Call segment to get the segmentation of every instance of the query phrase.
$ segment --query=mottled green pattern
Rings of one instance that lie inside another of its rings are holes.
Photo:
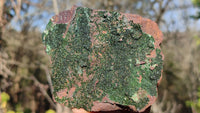
[[[107,11],[97,11],[94,14],[91,9],[87,8],[78,7],[74,18],[71,22],[66,36],[63,39],[63,35],[66,30],[67,24],[53,24],[50,20],[43,34],[43,41],[46,47],[46,52],[51,56],[52,64],[52,74],[51,74],[54,90],[54,95],[58,102],[65,103],[68,99],[67,105],[68,107],[84,108],[89,111],[92,107],[93,101],[102,101],[102,98],[106,96],[111,100],[123,105],[133,105],[140,110],[148,104],[149,100],[146,95],[157,96],[157,92],[156,89],[158,80],[161,76],[162,64],[162,57],[160,54],[160,49],[156,49],[156,58],[147,58],[147,54],[148,56],[154,48],[154,39],[152,36],[142,32],[140,26],[131,21],[127,21],[125,17],[121,16],[121,14],[117,12]],[[60,100],[55,93],[65,88],[70,89],[75,86],[76,88],[72,98],[64,97]],[[84,70],[88,78],[88,79],[84,81]],[[97,43],[92,42],[92,39],[96,40],[99,42]],[[96,64],[92,59],[92,57],[96,58]],[[139,79],[140,75],[142,78],[140,83]],[[143,91],[142,95],[137,91]],[[151,67],[155,67],[152,71]],[[81,86],[78,85],[79,82]]]

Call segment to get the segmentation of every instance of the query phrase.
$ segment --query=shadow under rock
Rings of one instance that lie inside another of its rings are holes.
[[[115,104],[119,107],[123,109],[121,110],[108,111],[104,111],[92,112],[89,113],[150,113],[151,107],[151,106],[147,108],[144,112],[136,112],[131,109],[127,106],[122,106],[124,105]]]

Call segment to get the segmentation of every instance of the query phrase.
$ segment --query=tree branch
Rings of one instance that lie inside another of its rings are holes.
[[[159,25],[161,21],[162,17],[164,14],[168,6],[171,1],[172,0],[168,0],[165,6],[163,7],[162,8],[162,3],[160,3],[160,12],[156,20],[156,23]]]
[[[31,76],[30,79],[34,81],[35,85],[38,86],[41,92],[47,100],[51,105],[52,106],[56,109],[56,106],[53,101],[47,93],[43,86],[43,84],[42,84],[33,76]]]
[[[0,27],[4,26],[3,25],[3,15],[4,3],[5,1],[4,0],[0,0]],[[1,29],[0,28],[0,30],[1,30]]]

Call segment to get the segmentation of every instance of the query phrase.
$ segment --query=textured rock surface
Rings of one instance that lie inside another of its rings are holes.
[[[141,17],[137,15],[119,13],[113,11],[93,10],[88,8],[78,7],[73,7],[71,10],[65,11],[53,17],[49,22],[43,34],[43,42],[46,47],[46,51],[51,58],[52,64],[52,74],[51,74],[54,90],[54,97],[56,101],[72,108],[83,108],[88,111],[105,111],[121,109],[120,105],[127,106],[133,110],[142,112],[155,102],[157,95],[157,86],[161,79],[161,77],[163,58],[159,45],[162,40],[162,34],[157,25],[153,21]]]

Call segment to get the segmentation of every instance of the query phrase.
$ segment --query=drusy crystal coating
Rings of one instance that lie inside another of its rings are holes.
[[[45,45],[47,54],[50,55],[52,64],[52,71],[51,76],[54,89],[54,96],[56,101],[72,108],[83,108],[90,112],[94,102],[109,102],[127,106],[132,106],[135,110],[139,111],[151,105],[157,97],[157,84],[161,77],[163,58],[159,45],[155,46],[155,44],[160,42],[155,42],[155,38],[151,35],[142,30],[143,26],[129,19],[124,14],[113,11],[92,10],[92,9],[80,7],[76,7],[70,10],[61,13],[52,18],[47,25],[42,37],[44,45]]]

